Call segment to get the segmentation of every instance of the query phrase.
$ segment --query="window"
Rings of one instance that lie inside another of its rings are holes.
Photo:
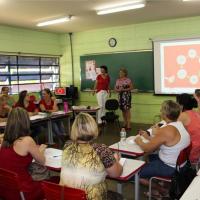
[[[60,80],[60,74],[59,57],[47,57],[25,56],[18,56],[0,55],[0,90],[2,86],[9,86],[12,94],[17,93],[23,90],[26,90],[30,92],[38,92],[45,88],[49,88],[50,90],[54,90],[54,88],[59,86]]]

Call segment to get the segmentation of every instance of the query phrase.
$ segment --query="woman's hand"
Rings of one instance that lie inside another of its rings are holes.
[[[114,153],[114,155],[113,155],[117,162],[118,160],[118,163],[121,157],[119,153]]]
[[[139,145],[140,145],[142,141],[142,138],[139,136],[135,138],[135,143]]]
[[[47,145],[43,144],[42,143],[39,147],[39,151],[44,154],[45,150],[47,147]]]

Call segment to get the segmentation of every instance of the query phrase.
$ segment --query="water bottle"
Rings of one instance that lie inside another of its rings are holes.
[[[68,107],[68,103],[66,102],[63,103],[64,108],[64,112],[67,113],[69,108]]]
[[[122,128],[120,132],[120,144],[122,145],[126,145],[126,132],[125,128]]]

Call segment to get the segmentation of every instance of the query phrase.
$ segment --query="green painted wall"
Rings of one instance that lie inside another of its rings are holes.
[[[7,26],[0,26],[0,51],[11,52],[19,52],[28,53],[43,54],[60,55],[62,54],[61,41],[61,34],[43,32],[20,28],[11,27]]]
[[[75,72],[75,85],[80,86],[80,56],[86,54],[100,53],[120,51],[138,50],[147,49],[152,49],[152,43],[150,38],[176,38],[194,36],[199,36],[200,30],[200,17],[192,17],[190,18],[183,18],[179,19],[158,21],[131,25],[108,28],[88,31],[75,33],[73,35],[74,62]],[[152,94],[139,93],[141,94],[134,94],[133,97],[132,122],[152,123],[155,115],[159,114],[160,106],[161,102],[166,99],[174,99],[174,97],[155,96]],[[80,104],[87,105],[96,105],[96,98],[91,94],[87,92],[80,92]],[[71,73],[67,73],[67,71],[71,71],[71,62],[66,62],[62,72],[67,75],[66,79],[63,75],[62,80],[63,85],[70,83],[71,77]],[[118,42],[117,46],[114,48],[110,48],[108,45],[108,39],[111,37],[115,37]],[[67,52],[66,55],[70,55],[70,49],[66,47]],[[69,45],[69,44],[66,40],[66,44]],[[113,97],[117,97],[114,94]]]
[[[185,18],[179,19],[158,21],[131,25],[108,28],[88,31],[75,33],[73,35],[73,41],[74,63],[75,74],[74,75],[75,85],[80,86],[80,56],[86,54],[111,52],[148,49],[152,49],[152,44],[150,38],[171,38],[182,37],[199,36],[200,30],[200,17],[192,17],[190,18]],[[71,58],[71,52],[68,34],[60,34],[43,32],[20,28],[5,26],[0,26],[0,51],[15,52],[20,52],[40,54],[62,55],[61,60],[61,84],[64,86],[68,85],[72,83]],[[155,96],[152,94],[139,93],[133,95],[132,121],[142,123],[152,123],[155,115],[159,113],[161,102],[167,98],[174,99],[174,97]],[[76,103],[87,105],[96,105],[96,98],[91,93],[85,92],[80,92],[80,100]],[[111,49],[108,45],[108,39],[111,37],[115,37],[118,42],[117,46]],[[111,96],[116,98],[116,93]]]

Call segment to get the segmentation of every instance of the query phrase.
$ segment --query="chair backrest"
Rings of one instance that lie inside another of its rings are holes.
[[[111,110],[114,111],[118,109],[119,107],[119,105],[118,100],[114,99],[108,99],[106,102],[105,107],[107,110]]]
[[[189,158],[190,152],[192,148],[192,144],[191,144],[188,146],[180,152],[177,160],[177,166],[181,166],[183,164],[188,160],[189,160]]]
[[[19,180],[18,175],[15,173],[8,170],[7,170],[0,168],[0,199],[3,198],[5,200],[14,200],[12,199],[19,200],[25,200],[23,192],[20,191]]]
[[[57,184],[45,181],[43,181],[42,184],[43,192],[44,190],[46,200],[87,200],[85,191],[78,189],[68,187],[59,185]]]

